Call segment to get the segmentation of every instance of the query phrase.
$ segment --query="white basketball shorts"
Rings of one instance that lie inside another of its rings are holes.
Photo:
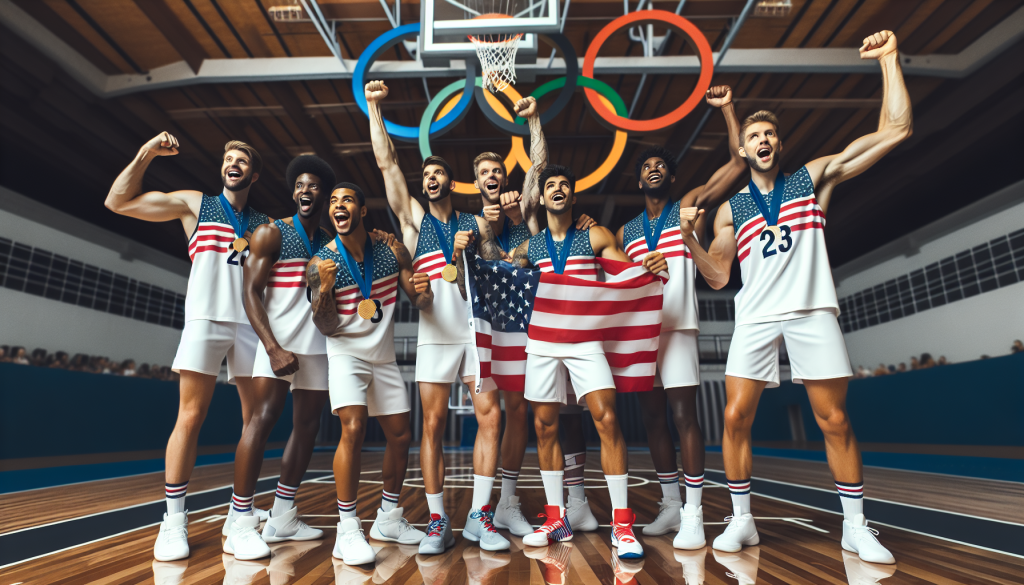
[[[789,357],[792,378],[795,383],[801,383],[805,380],[817,380],[849,377],[853,374],[842,333],[835,315],[828,312],[789,320],[741,325],[736,326],[730,345],[725,374],[729,376],[766,381],[769,388],[778,387],[780,382],[779,357],[780,342],[784,339]]]
[[[588,393],[598,390],[615,388],[614,379],[604,353],[597,353],[570,357],[556,357],[533,354],[527,354],[525,386],[525,399],[535,402],[554,402],[567,403],[569,389],[565,373],[567,369],[572,386],[572,390],[579,401]]]
[[[328,360],[326,354],[314,354],[310,355],[296,354],[299,362],[299,370],[293,374],[285,376],[276,376],[273,371],[268,354],[261,340],[258,344],[253,369],[253,377],[271,378],[289,381],[291,385],[290,389],[328,391]]]
[[[448,384],[461,380],[468,385],[475,380],[477,371],[477,356],[475,348],[471,342],[464,344],[434,344],[418,345],[417,350],[415,377],[417,382]]]
[[[368,416],[372,417],[409,412],[411,408],[408,391],[396,362],[373,364],[352,356],[342,354],[329,357],[329,389],[332,412],[344,406],[361,405],[367,406]]]
[[[222,362],[227,358],[228,374],[228,383],[235,383],[235,377],[251,377],[259,339],[250,324],[207,320],[193,320],[186,322],[182,332],[177,352],[172,365],[172,370],[179,373],[183,370],[215,376],[219,374]]]
[[[691,386],[698,386],[700,382],[699,369],[698,334],[696,330],[661,331],[660,337],[657,361],[657,371],[653,387],[670,388],[679,388]]]

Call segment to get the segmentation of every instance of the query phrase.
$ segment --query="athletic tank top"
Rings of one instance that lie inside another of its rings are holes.
[[[296,229],[282,220],[277,220],[273,223],[281,232],[281,246],[280,257],[271,270],[265,294],[264,303],[275,338],[284,349],[302,355],[318,355],[326,353],[326,346],[323,334],[314,325],[311,316],[310,298],[306,278],[306,268],[310,258]],[[321,228],[319,238],[311,241],[314,256],[318,251],[317,244],[324,244],[330,241],[330,235]]]
[[[197,226],[189,240],[188,252],[192,262],[185,304],[185,321],[206,320],[241,323],[249,323],[243,304],[243,266],[249,250],[238,253],[231,246],[237,236],[220,203],[218,196],[203,195]],[[251,209],[248,226],[244,235],[248,238],[261,225],[269,222],[267,215]]]
[[[668,264],[669,279],[664,288],[664,295],[662,331],[699,330],[699,321],[695,288],[696,269],[691,253],[682,240],[679,223],[680,201],[669,204],[669,211],[656,250],[663,254]],[[626,254],[635,262],[641,262],[649,252],[645,236],[644,226],[646,210],[623,227],[623,242]],[[657,218],[651,224],[652,232],[657,223]]]
[[[522,243],[528,240],[532,236],[525,220],[518,225],[514,224],[506,217],[508,223],[503,226],[503,232],[501,235],[495,234],[500,244],[501,236],[507,235],[508,239],[508,248],[503,251],[511,255]]]
[[[786,178],[778,223],[781,233],[778,239],[770,232],[763,231],[766,224],[749,192],[741,192],[730,199],[742,279],[742,287],[735,297],[736,325],[786,320],[825,311],[838,315],[839,309],[824,238],[825,217],[816,200],[812,180],[805,166]]]
[[[432,223],[426,214],[421,223],[414,262],[414,272],[429,274],[430,284],[434,296],[432,306],[419,312],[418,345],[438,344],[443,345],[471,343],[473,339],[469,324],[472,315],[467,302],[462,297],[457,283],[443,280],[441,274],[446,262]],[[475,216],[468,213],[458,213],[457,231],[471,231],[478,239],[479,231]],[[449,225],[442,221],[442,232],[446,237],[450,237]],[[475,255],[475,244],[470,244],[463,253]]]
[[[356,282],[350,274],[343,257],[325,246],[316,254],[323,260],[333,260],[338,267],[335,281],[334,292],[339,321],[339,325],[335,333],[327,338],[327,352],[328,356],[349,355],[370,363],[389,363],[395,361],[393,315],[398,289],[399,268],[397,260],[390,248],[384,242],[377,242],[372,246],[373,260],[373,277],[370,298],[378,304],[378,312],[370,319],[364,319],[357,314],[357,307],[363,297]],[[365,265],[361,261],[358,265],[361,276],[365,274]]]

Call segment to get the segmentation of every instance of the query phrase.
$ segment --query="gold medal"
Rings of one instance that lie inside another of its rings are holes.
[[[774,226],[768,226],[762,231],[767,231],[772,233],[775,237],[777,239],[781,237],[781,229],[776,225]]]
[[[244,251],[248,248],[249,243],[244,237],[240,237],[233,241],[232,247],[236,252],[240,253]]]
[[[372,300],[364,299],[358,303],[357,312],[360,317],[367,320],[371,319],[377,313],[377,306]]]
[[[442,271],[441,275],[444,280],[448,282],[453,282],[457,280],[458,274],[457,267],[453,264],[447,264]]]

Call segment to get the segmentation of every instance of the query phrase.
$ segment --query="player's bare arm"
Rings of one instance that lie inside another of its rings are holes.
[[[693,234],[697,221],[703,214],[703,210],[688,208],[687,219],[679,224],[683,241],[690,250],[696,266],[710,286],[716,290],[723,288],[729,281],[733,261],[736,257],[737,249],[731,207],[723,204],[716,215],[714,227],[715,237],[706,252],[699,244]]]
[[[429,282],[429,275],[425,273],[418,273],[414,272],[412,257],[406,246],[393,237],[388,240],[388,245],[394,254],[398,262],[400,271],[399,282],[403,290],[417,309],[423,310],[429,307],[433,301],[433,292]]]
[[[710,88],[706,95],[707,102],[712,106],[720,109],[726,121],[730,156],[730,160],[716,171],[704,186],[696,188],[691,201],[689,192],[681,201],[681,207],[696,207],[707,209],[717,206],[734,194],[732,187],[748,170],[748,164],[740,154],[740,125],[732,100],[731,86],[723,85]],[[696,233],[703,233],[701,224]]]
[[[861,59],[876,59],[880,63],[883,82],[883,96],[878,128],[875,132],[854,140],[842,153],[817,159],[806,165],[815,188],[815,196],[822,211],[826,212],[835,186],[866,171],[899,144],[911,136],[913,127],[912,107],[900,65],[896,37],[891,31],[881,31],[864,39],[860,52]]]
[[[113,212],[145,221],[160,222],[178,219],[182,221],[186,233],[190,234],[196,227],[203,194],[199,191],[185,190],[166,193],[157,191],[143,192],[143,178],[149,166],[157,157],[178,155],[179,144],[176,138],[167,132],[162,132],[142,146],[133,160],[118,176],[112,186],[105,201],[105,206]]]
[[[477,251],[480,257],[486,260],[508,260],[509,258],[498,243],[495,235],[488,221],[484,218],[477,216],[476,219],[480,235]],[[470,232],[461,232],[469,235],[466,246],[473,241],[473,234]]]
[[[379,102],[388,96],[388,89],[383,81],[372,81],[366,84],[364,91],[367,103],[370,126],[371,143],[377,164],[383,175],[387,199],[401,226],[404,241],[414,243],[418,240],[418,232],[425,213],[420,203],[410,195],[407,182],[398,163],[397,152],[384,124]]]
[[[547,165],[548,159],[548,151],[536,101],[534,97],[527,97],[518,101],[514,106],[515,113],[519,116],[526,118],[530,129],[530,154],[531,166],[524,179],[521,203],[522,215],[531,233],[536,235],[540,230],[538,219],[540,196],[540,188],[538,184],[539,175]]]
[[[311,291],[311,302],[312,318],[314,323],[320,332],[327,336],[334,336],[339,325],[336,303],[333,290],[337,272],[337,266],[333,260],[323,260],[316,255],[307,266],[307,285]]]
[[[528,257],[529,243],[529,239],[518,246],[514,252],[511,264],[523,268],[531,268],[533,266]]]
[[[249,255],[243,267],[243,304],[248,319],[266,349],[274,373],[279,377],[295,373],[299,368],[299,361],[295,354],[281,347],[273,333],[264,303],[264,295],[272,268],[280,256],[282,237],[279,229],[272,223],[259,226],[251,237],[249,245]]]

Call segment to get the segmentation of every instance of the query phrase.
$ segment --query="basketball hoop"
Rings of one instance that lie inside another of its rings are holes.
[[[515,69],[515,56],[523,33],[496,33],[498,34],[467,35],[475,47],[477,55],[482,67],[482,75],[486,87],[493,93],[500,93],[510,85],[514,85],[516,80]],[[473,20],[482,19],[513,18],[509,14],[489,13],[478,16]]]

